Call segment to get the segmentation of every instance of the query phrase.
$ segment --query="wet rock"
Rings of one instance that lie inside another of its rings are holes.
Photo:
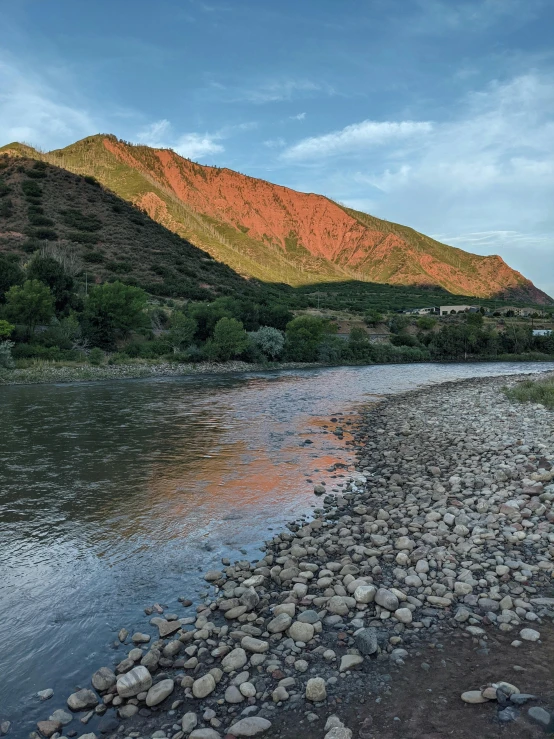
[[[148,643],[151,639],[150,635],[139,632],[135,632],[132,636],[131,638],[134,643]]]
[[[152,677],[147,668],[141,665],[134,668],[125,674],[118,677],[116,684],[118,695],[122,698],[127,698],[135,696],[142,692],[149,690],[152,684]]]
[[[159,632],[160,637],[164,638],[172,634],[173,634],[181,629],[181,625],[179,621],[169,621],[161,618],[157,624]]]
[[[62,709],[56,709],[49,718],[50,721],[58,721],[64,726],[70,723],[73,719],[73,715]]]
[[[122,706],[118,709],[118,715],[122,718],[126,719],[131,717],[138,713],[139,709],[138,706],[130,703]]]
[[[112,670],[106,667],[102,667],[93,674],[91,682],[94,688],[99,691],[102,692],[109,690],[115,684],[117,679]]]
[[[214,582],[223,578],[223,572],[215,570],[211,570],[213,571],[209,571],[204,575],[204,579],[209,582]]]
[[[54,734],[60,731],[62,727],[61,722],[54,720],[46,720],[44,721],[40,721],[37,723],[37,727],[40,734],[48,739]]]
[[[88,689],[81,689],[68,697],[67,704],[72,711],[82,711],[97,706],[99,702],[98,698],[94,692]]]
[[[37,695],[40,699],[42,701],[50,699],[54,694],[54,690],[49,688],[49,689],[42,690],[37,693]]]

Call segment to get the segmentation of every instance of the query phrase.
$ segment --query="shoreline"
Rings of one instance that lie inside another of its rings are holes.
[[[9,370],[0,370],[0,386],[77,383],[82,382],[96,382],[135,379],[152,379],[168,377],[207,376],[225,374],[278,371],[300,369],[318,369],[344,367],[371,367],[398,366],[397,363],[353,364],[332,365],[328,364],[292,362],[264,364],[251,364],[240,361],[233,361],[222,363],[212,363],[208,362],[180,364],[166,362],[156,363],[139,362],[130,364],[95,366],[87,363],[75,366],[59,366],[43,364]],[[518,358],[511,360],[449,360],[412,363],[408,362],[399,364],[436,364],[440,365],[465,364],[529,363],[538,366],[537,374],[550,371],[539,369],[540,365],[550,360],[535,360]]]
[[[326,486],[314,486],[323,503],[310,522],[295,521],[263,546],[264,557],[256,563],[223,561],[221,570],[208,572],[204,579],[215,590],[185,618],[154,606],[145,634],[120,631],[119,640],[129,655],[116,666],[101,668],[92,678],[93,692],[87,687],[68,698],[68,705],[90,728],[83,736],[113,735],[124,725],[124,736],[205,739],[262,735],[292,739],[300,729],[305,737],[349,738],[363,726],[347,708],[351,695],[387,695],[391,671],[401,673],[416,651],[449,633],[475,645],[506,637],[506,650],[532,650],[542,643],[539,630],[554,616],[554,598],[540,598],[551,584],[554,571],[554,461],[553,414],[542,407],[514,404],[503,395],[501,387],[518,383],[518,376],[455,380],[386,397],[362,409],[354,434],[358,470],[333,483],[344,488],[343,494],[325,494]],[[53,737],[62,730],[63,721],[54,720],[42,733]],[[505,707],[491,687],[499,713]],[[192,599],[177,606],[193,609]]]

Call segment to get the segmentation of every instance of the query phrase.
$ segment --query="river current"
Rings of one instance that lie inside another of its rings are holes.
[[[0,388],[0,698],[0,720],[12,720],[11,736],[26,736],[37,720],[60,708],[76,686],[87,687],[92,673],[101,666],[118,664],[129,647],[112,648],[119,629],[152,631],[143,609],[159,602],[182,616],[191,614],[177,602],[178,595],[195,599],[205,587],[201,573],[220,565],[221,557],[256,559],[262,542],[291,519],[308,514],[317,504],[312,485],[325,479],[328,490],[338,487],[354,457],[348,443],[348,421],[365,405],[378,396],[460,378],[552,370],[553,364],[493,363],[487,364],[424,364],[322,369],[60,385],[10,386]],[[42,705],[35,693],[53,687],[54,697]],[[338,423],[346,431],[342,439],[332,433]]]

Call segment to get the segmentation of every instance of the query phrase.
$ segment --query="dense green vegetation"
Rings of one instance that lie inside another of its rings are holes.
[[[506,388],[505,392],[508,397],[519,402],[527,402],[540,403],[549,408],[554,408],[554,376],[543,380],[526,380],[517,384],[511,388]]]

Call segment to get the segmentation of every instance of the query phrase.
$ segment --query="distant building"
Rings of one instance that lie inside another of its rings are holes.
[[[404,310],[402,314],[411,315],[433,315],[438,313],[439,309],[436,307],[426,307],[424,308],[417,308]]]
[[[474,313],[480,311],[480,306],[462,305],[441,305],[439,308],[439,312],[441,316],[460,313],[467,313],[471,312]]]

